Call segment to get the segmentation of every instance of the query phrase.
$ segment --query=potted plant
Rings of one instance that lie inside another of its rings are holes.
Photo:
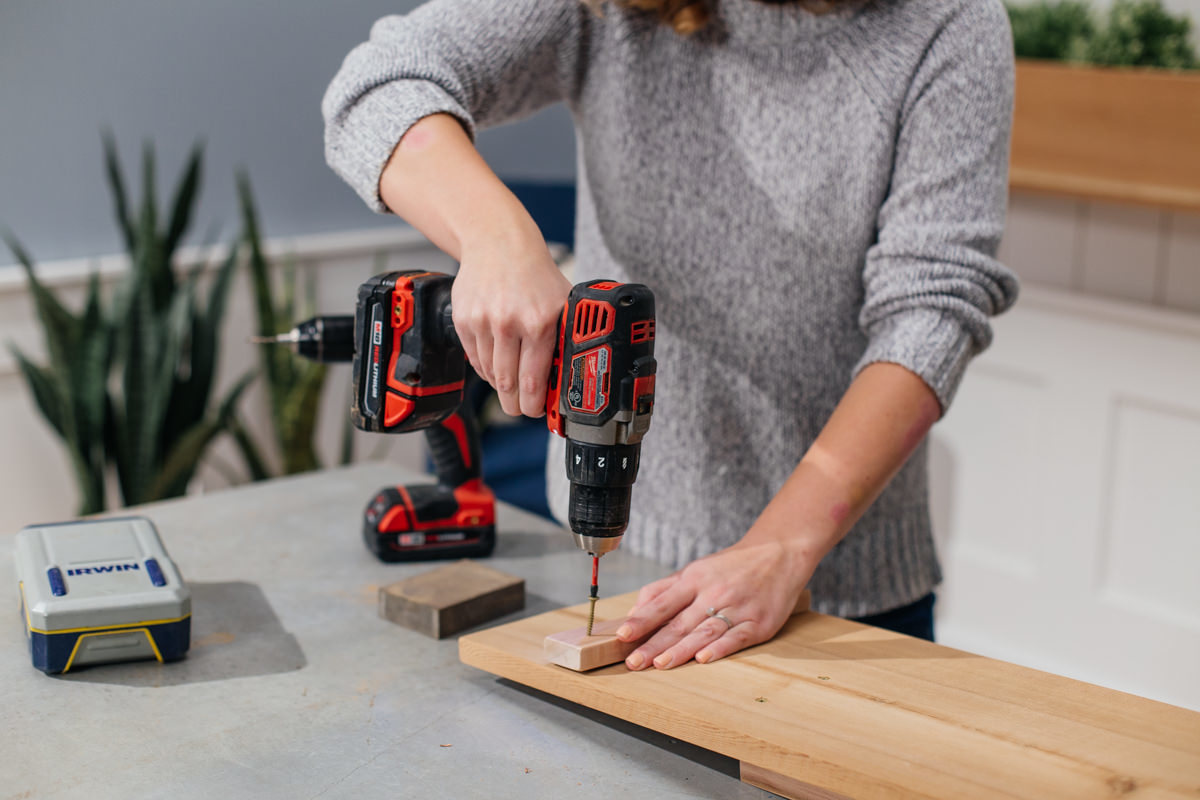
[[[46,343],[47,363],[40,364],[13,347],[13,353],[41,413],[62,440],[69,453],[79,491],[81,515],[105,510],[110,476],[115,476],[123,504],[134,505],[183,494],[211,442],[228,428],[240,396],[254,376],[247,373],[213,405],[220,327],[237,258],[233,251],[216,270],[206,291],[202,291],[203,263],[184,275],[176,274],[175,253],[190,225],[200,182],[202,155],[195,147],[177,185],[169,214],[161,219],[154,189],[155,157],[149,144],[144,150],[142,199],[135,214],[131,210],[114,141],[105,137],[105,159],[117,224],[129,258],[131,268],[110,294],[103,291],[97,274],[91,277],[82,311],[71,311],[38,280],[32,259],[11,233],[3,237],[26,273]]]
[[[1015,188],[1069,194],[1105,200],[1141,203],[1193,211],[1200,211],[1200,158],[1196,156],[1200,133],[1200,67],[1190,40],[1190,21],[1169,15],[1158,0],[1116,0],[1102,24],[1095,20],[1086,4],[1071,1],[1009,7],[1018,59],[1010,183]]]

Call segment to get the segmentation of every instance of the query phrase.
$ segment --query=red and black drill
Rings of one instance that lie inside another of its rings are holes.
[[[363,530],[367,547],[385,562],[489,555],[494,546],[494,496],[481,480],[479,436],[472,416],[462,408],[467,362],[452,321],[450,296],[453,277],[440,273],[409,271],[377,275],[359,287],[355,315],[315,317],[268,341],[289,343],[298,354],[320,361],[352,361],[353,400],[350,414],[357,428],[386,434],[425,430],[438,483],[388,488],[377,493],[366,509]],[[628,524],[632,488],[637,474],[642,439],[648,429],[653,409],[656,368],[654,356],[655,318],[653,293],[644,285],[593,281],[573,287],[561,315],[558,339],[548,385],[546,418],[549,429],[567,440],[565,466],[570,484],[569,526],[579,547],[593,557],[590,598],[595,606],[599,557],[617,548]]]

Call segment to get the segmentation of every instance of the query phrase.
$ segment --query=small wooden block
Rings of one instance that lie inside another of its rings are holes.
[[[598,621],[593,626],[592,635],[588,636],[586,626],[546,636],[544,640],[544,655],[549,662],[579,672],[588,671],[624,660],[642,641],[624,642],[616,638],[615,632],[626,619]],[[800,596],[792,613],[797,614],[810,610],[811,593],[806,589]]]
[[[524,608],[525,596],[523,579],[468,560],[463,560],[380,588],[379,596],[379,615],[385,619],[437,639],[445,637]]]
[[[595,622],[591,636],[587,635],[587,626],[546,636],[544,643],[544,653],[549,662],[580,672],[594,669],[621,661],[639,645],[640,641],[624,642],[616,638],[615,632],[626,619],[622,619]]]

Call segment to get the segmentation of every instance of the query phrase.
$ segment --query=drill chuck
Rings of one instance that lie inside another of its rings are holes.
[[[578,546],[585,551],[598,556],[616,549],[620,543],[628,523],[632,488],[637,475],[641,445],[598,445],[567,438],[566,445],[566,469],[570,487],[568,521]]]

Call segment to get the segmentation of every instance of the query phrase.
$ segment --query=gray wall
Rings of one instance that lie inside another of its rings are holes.
[[[16,232],[39,261],[119,252],[102,168],[100,130],[110,126],[118,138],[127,174],[139,168],[140,142],[151,138],[159,148],[159,192],[172,187],[190,145],[199,138],[206,142],[205,184],[193,240],[215,223],[228,238],[238,227],[232,175],[240,164],[249,168],[268,236],[277,237],[396,224],[367,210],[324,164],[319,103],[325,87],[348,50],[365,38],[375,18],[415,7],[413,0],[247,2],[243,0],[103,0],[0,0],[0,225]],[[524,122],[484,133],[479,147],[502,177],[546,181],[574,179],[574,145],[569,116],[558,106]],[[7,249],[0,246],[0,265],[13,263]]]

